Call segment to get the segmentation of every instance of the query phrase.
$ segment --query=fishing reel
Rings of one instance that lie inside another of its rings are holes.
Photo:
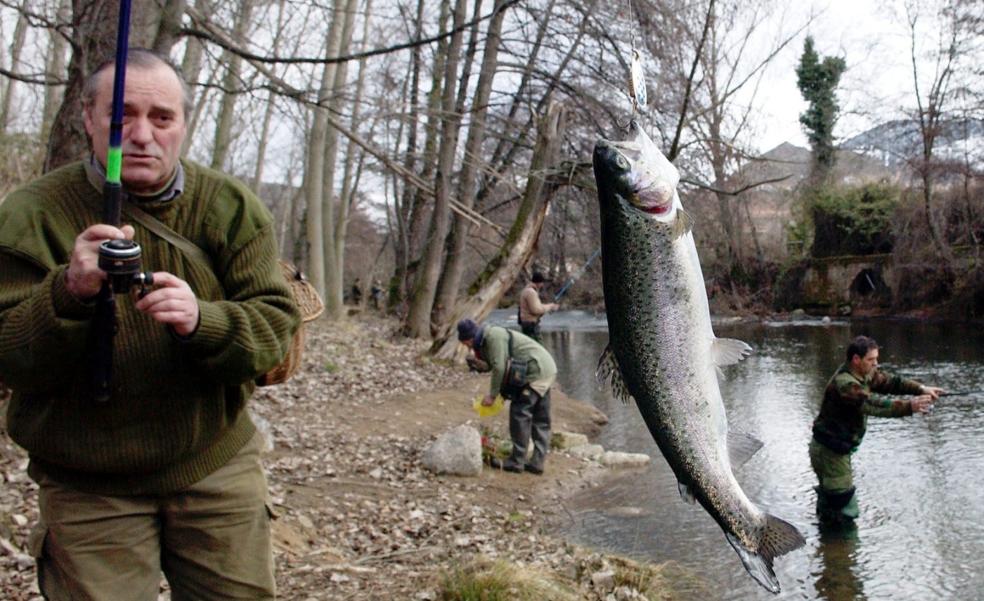
[[[151,272],[141,272],[141,246],[132,240],[116,239],[102,242],[99,247],[98,262],[98,267],[108,274],[109,286],[114,293],[128,293],[135,286],[139,287],[138,296],[143,297],[148,291],[148,287],[153,284],[153,277]]]

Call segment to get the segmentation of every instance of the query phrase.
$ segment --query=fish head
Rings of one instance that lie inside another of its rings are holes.
[[[628,139],[621,141],[599,140],[595,146],[593,160],[596,180],[600,188],[608,187],[618,194],[633,208],[644,213],[655,220],[668,223],[675,219],[677,209],[682,208],[676,190],[680,174],[640,126],[634,120],[630,126],[630,134]]]

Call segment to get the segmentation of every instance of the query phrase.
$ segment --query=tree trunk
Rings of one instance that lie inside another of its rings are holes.
[[[461,116],[454,113],[454,105],[463,34],[459,29],[465,20],[466,0],[456,0],[453,16],[453,29],[458,31],[452,35],[446,62],[442,100],[442,129],[436,176],[434,210],[423,265],[415,285],[405,328],[407,336],[417,338],[429,338],[431,334],[430,328],[431,314],[435,299],[437,283],[441,273],[442,261],[449,225],[451,175]]]
[[[403,276],[399,281],[401,301],[412,296],[412,291],[416,285],[416,273],[420,258],[420,252],[424,242],[424,232],[428,210],[426,193],[418,187],[406,186],[404,205],[406,210],[407,236],[406,244],[407,252]],[[427,116],[425,143],[421,154],[422,162],[419,174],[422,180],[427,181],[432,178],[436,168],[438,140],[440,132],[439,123],[441,111],[441,91],[445,85],[443,80],[448,54],[448,38],[442,37],[438,44],[433,66],[430,90],[427,100]],[[449,0],[442,0],[439,21],[439,31],[445,34],[451,13]],[[423,0],[418,4],[418,31],[423,18]],[[407,161],[412,167],[414,160],[408,144]],[[413,94],[412,116],[415,112],[417,95]]]
[[[204,48],[203,43],[197,37],[187,37],[185,51],[181,64],[182,72],[186,80],[193,90],[198,83],[201,75],[202,57]],[[204,101],[208,94],[208,87],[203,87],[193,98],[194,110],[193,115],[186,116],[187,133],[182,148],[182,155],[187,153],[193,140],[199,117],[206,103]],[[195,0],[194,10],[201,14],[210,14],[211,10],[207,0]]]
[[[74,0],[73,7],[72,53],[68,70],[68,80],[62,104],[57,113],[51,130],[44,167],[45,172],[84,157],[90,152],[82,120],[81,100],[82,90],[85,80],[101,63],[112,58],[115,53],[119,3],[111,0]],[[130,46],[148,46],[156,35],[156,28],[160,18],[160,8],[155,0],[133,0],[131,11]]]
[[[66,63],[65,58],[67,41],[60,31],[52,29],[49,33],[49,45],[46,63],[46,75],[48,80],[63,80],[66,75]],[[64,85],[48,85],[45,89],[44,102],[40,135],[40,140],[45,140],[49,137],[58,107],[61,102],[64,91]],[[71,5],[70,0],[61,0],[59,6],[56,18],[57,23],[68,23],[71,13]]]
[[[305,225],[307,246],[307,265],[309,280],[321,296],[325,299],[325,252],[323,202],[325,171],[325,156],[328,126],[328,95],[334,80],[335,65],[327,62],[323,67],[318,96],[319,105],[314,110],[314,118],[308,143],[308,151],[305,169],[306,211]],[[338,54],[344,16],[342,4],[335,4],[331,24],[326,36],[325,47],[325,56],[334,56]],[[326,305],[333,300],[326,298]]]
[[[529,261],[535,250],[545,219],[550,197],[555,188],[546,184],[544,174],[555,159],[564,128],[564,110],[559,103],[551,103],[538,125],[538,139],[533,152],[526,186],[517,217],[498,253],[469,288],[469,298],[457,305],[451,313],[452,317],[440,329],[430,350],[436,358],[445,359],[460,358],[461,346],[453,335],[457,321],[466,316],[481,322],[498,304],[499,300],[511,287],[522,269]]]
[[[335,233],[337,214],[337,201],[335,193],[335,179],[339,139],[339,132],[334,128],[329,128],[326,135],[322,200],[324,254],[326,315],[333,320],[345,317],[343,273],[339,272],[340,259],[336,252]],[[354,20],[358,5],[358,0],[347,0],[343,6],[344,18],[338,48],[336,55],[348,52],[353,33]],[[331,81],[331,95],[328,101],[330,106],[337,110],[342,104],[342,94],[347,76],[347,61],[336,65],[333,71]]]
[[[265,108],[264,115],[257,147],[257,151],[256,162],[252,182],[252,187],[255,192],[259,193],[262,184],[263,168],[264,170],[266,148],[268,143],[270,125],[275,106],[275,100],[276,96],[274,91],[270,90],[268,94],[268,100]],[[278,48],[280,43],[283,24],[285,0],[280,0],[278,8],[278,14],[277,25],[273,42],[272,47]]]
[[[27,19],[23,12],[18,11],[18,18],[14,29],[13,38],[10,45],[10,55],[11,59],[10,70],[16,73],[21,72],[20,59],[26,37],[28,24]],[[5,86],[0,107],[0,135],[5,133],[10,120],[15,88],[15,80],[10,78]],[[26,11],[28,7],[26,0],[21,5],[21,11]]]
[[[355,200],[355,196],[361,174],[365,152],[357,148],[354,142],[349,138],[345,155],[345,167],[342,180],[342,188],[339,198],[334,237],[336,264],[333,269],[339,274],[339,282],[343,280],[345,256],[344,251],[350,212]],[[366,58],[359,60],[354,97],[352,103],[351,129],[356,132],[362,117],[360,109],[362,105],[366,76]],[[372,6],[372,0],[366,0],[365,13],[359,52],[364,50],[369,37]]]
[[[219,62],[225,65],[225,72],[222,82],[222,98],[217,118],[211,164],[212,169],[220,170],[224,168],[232,139],[232,133],[235,115],[235,106],[239,93],[241,65],[242,61],[239,55],[228,51],[223,51]],[[254,4],[252,0],[240,0],[240,6],[232,34],[235,39],[245,39],[250,25],[251,14]]]
[[[458,199],[468,209],[475,205],[475,186],[486,128],[486,119],[489,99],[491,95],[492,83],[497,70],[497,58],[501,40],[501,29],[505,14],[504,8],[506,0],[497,0],[494,15],[489,24],[484,54],[472,105],[471,120],[466,141],[463,164],[458,187]],[[456,218],[449,245],[448,255],[437,298],[436,306],[441,308],[435,316],[435,323],[443,324],[447,313],[455,305],[464,267],[464,252],[472,226],[471,220],[460,214]],[[467,87],[467,81],[462,81],[462,87]]]
[[[155,51],[165,56],[169,54],[171,49],[177,41],[182,25],[182,18],[184,14],[186,4],[186,0],[166,0],[163,7],[159,26],[151,48]]]

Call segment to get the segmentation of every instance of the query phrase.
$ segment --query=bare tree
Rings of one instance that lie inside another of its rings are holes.
[[[933,211],[934,184],[940,167],[935,160],[935,147],[943,124],[950,116],[948,112],[954,99],[954,88],[955,74],[967,43],[965,24],[960,18],[957,0],[942,0],[936,3],[906,1],[905,15],[909,33],[914,92],[917,109],[915,117],[919,128],[921,152],[911,163],[920,180],[924,212],[931,240],[935,248],[950,264],[953,258]],[[925,51],[928,57],[920,51],[922,40],[935,38],[935,43]],[[931,66],[928,78],[920,70],[927,57]],[[923,31],[923,25],[929,28],[929,32]]]
[[[450,212],[451,175],[461,116],[454,113],[454,101],[458,80],[457,76],[463,37],[459,27],[465,22],[466,0],[456,0],[453,12],[453,28],[457,32],[452,36],[447,55],[442,97],[441,136],[436,175],[435,200],[428,242],[421,271],[417,279],[405,325],[405,333],[411,337],[431,337],[431,313],[435,299],[437,283],[440,276],[445,242],[448,233]]]

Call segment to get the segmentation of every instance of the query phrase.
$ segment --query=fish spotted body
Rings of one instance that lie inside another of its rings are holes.
[[[796,527],[759,509],[744,493],[731,471],[759,449],[761,442],[729,431],[717,376],[720,367],[740,361],[752,349],[742,342],[714,337],[703,278],[691,229],[692,219],[685,213],[675,189],[680,175],[639,126],[633,123],[634,136],[624,142],[599,141],[595,147],[593,161],[601,212],[603,283],[610,342],[598,370],[610,376],[618,397],[634,399],[649,430],[674,473],[684,500],[699,502],[724,531],[752,578],[776,594],[781,588],[773,570],[773,559],[805,544]]]

